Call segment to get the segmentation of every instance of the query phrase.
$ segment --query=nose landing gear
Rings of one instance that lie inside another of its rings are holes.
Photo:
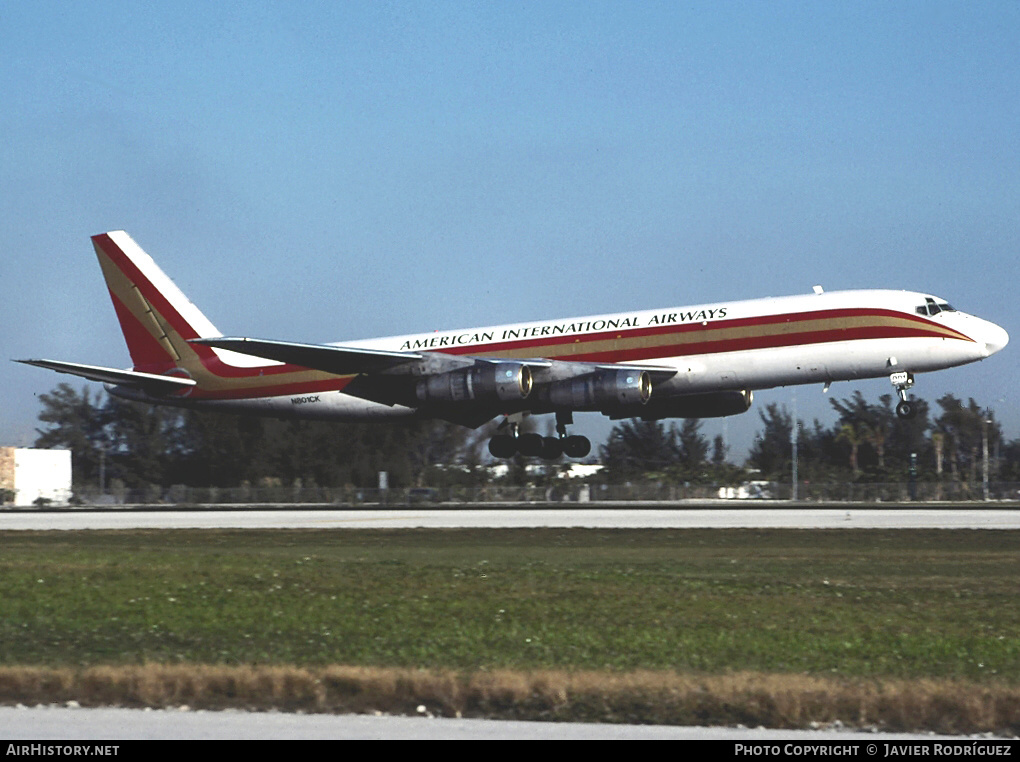
[[[890,381],[895,388],[900,397],[900,401],[896,407],[896,413],[899,418],[904,419],[911,419],[915,417],[917,413],[916,405],[908,398],[907,392],[914,384],[913,374],[906,372],[898,372],[890,375]]]

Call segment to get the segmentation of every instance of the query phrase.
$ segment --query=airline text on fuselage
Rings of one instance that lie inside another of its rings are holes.
[[[640,317],[634,317],[595,319],[586,321],[507,328],[501,330],[500,341],[597,332],[611,330],[642,327]],[[400,347],[400,351],[433,349],[495,341],[494,331],[481,332],[436,336],[406,340]],[[645,323],[645,327],[694,322],[725,318],[727,314],[727,307],[653,314]]]

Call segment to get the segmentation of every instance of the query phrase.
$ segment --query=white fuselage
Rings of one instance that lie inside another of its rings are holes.
[[[410,352],[433,352],[508,359],[548,358],[564,362],[593,362],[677,368],[674,378],[655,384],[653,396],[689,394],[736,389],[756,390],[781,386],[884,377],[897,372],[922,373],[978,361],[1001,349],[1009,339],[1005,331],[995,324],[949,308],[930,315],[917,312],[927,303],[946,304],[922,293],[889,290],[858,290],[717,303],[687,307],[512,324],[338,343],[339,346]],[[258,398],[210,402],[218,407],[257,408],[279,415],[360,420],[414,415],[415,408],[371,402],[335,389],[305,394],[283,394]]]

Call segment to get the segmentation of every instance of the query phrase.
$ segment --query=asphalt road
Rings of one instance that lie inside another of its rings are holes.
[[[884,508],[879,504],[845,504],[838,507],[792,506],[788,503],[756,501],[754,508],[735,507],[731,501],[713,505],[699,503],[688,506],[632,507],[620,503],[610,507],[581,504],[555,508],[503,507],[398,507],[378,509],[266,509],[247,505],[242,509],[207,509],[183,511],[159,509],[28,511],[18,510],[0,511],[0,530],[45,530],[197,528],[217,529],[230,528],[510,528],[519,527],[670,528],[872,528],[1020,529],[1020,508],[983,503],[925,506],[906,503]]]
[[[362,715],[330,715],[166,710],[98,709],[55,707],[0,707],[0,737],[6,746],[18,740],[49,741],[92,741],[116,745],[118,741],[180,739],[201,740],[546,740],[708,740],[769,742],[792,741],[803,744],[857,743],[856,757],[866,757],[866,745],[905,739],[931,742],[939,737],[928,734],[886,734],[840,728],[804,731],[755,728],[721,728],[501,721],[492,720]],[[941,737],[959,742],[961,737]]]

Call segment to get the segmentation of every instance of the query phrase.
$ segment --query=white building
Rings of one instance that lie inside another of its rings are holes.
[[[71,450],[0,447],[0,501],[8,503],[13,492],[13,505],[32,505],[39,501],[46,501],[50,504],[67,504],[72,494]]]

